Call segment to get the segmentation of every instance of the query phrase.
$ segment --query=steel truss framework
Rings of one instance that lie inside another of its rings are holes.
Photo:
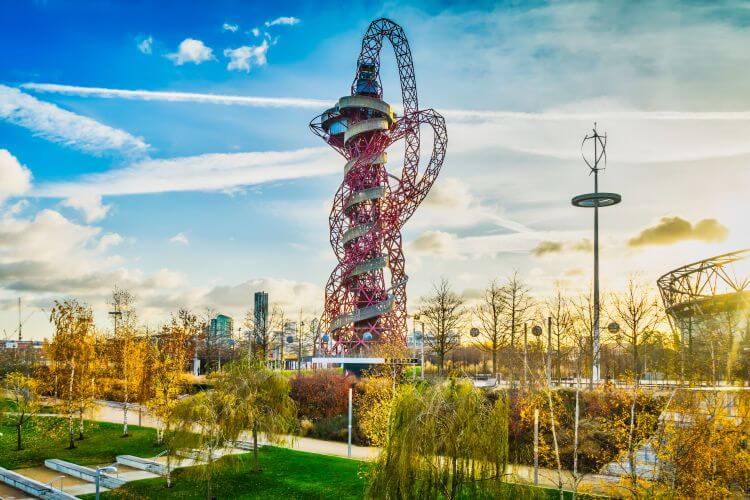
[[[350,95],[341,98],[337,105],[313,119],[310,128],[345,158],[344,178],[335,195],[329,219],[331,245],[339,261],[326,284],[323,323],[327,333],[323,338],[323,350],[329,354],[339,355],[365,353],[368,347],[381,342],[406,342],[406,276],[401,234],[401,229],[427,195],[443,164],[447,145],[447,133],[443,117],[432,109],[420,110],[411,52],[403,29],[391,20],[381,18],[372,22],[364,36]],[[385,38],[389,41],[395,52],[401,87],[403,116],[396,116],[388,103],[384,102],[380,74],[380,54]],[[399,177],[386,170],[386,148],[401,140],[405,143],[404,161]],[[420,171],[420,129],[423,125],[431,127],[434,138],[429,163]]]
[[[738,271],[738,264],[750,260],[750,249],[744,249],[699,261],[676,269],[660,277],[657,282],[664,305],[669,315],[676,319],[708,311],[712,306],[719,307],[747,307],[747,296],[750,292],[750,276]]]

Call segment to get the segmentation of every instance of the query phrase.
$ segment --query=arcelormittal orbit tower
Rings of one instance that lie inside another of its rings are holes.
[[[371,23],[363,39],[350,96],[341,97],[336,105],[311,121],[311,129],[344,157],[343,180],[335,195],[329,219],[331,244],[339,262],[328,280],[325,295],[323,350],[330,355],[356,355],[381,342],[406,342],[406,276],[401,234],[401,229],[427,194],[438,174],[446,153],[447,135],[444,118],[432,109],[420,110],[410,48],[402,27],[387,19],[378,19]],[[380,75],[380,51],[386,38],[395,51],[401,87],[403,114],[397,117],[390,104],[384,101]],[[423,124],[430,126],[434,136],[430,158],[420,172],[420,128]],[[388,147],[400,140],[405,142],[404,164],[399,171],[386,169]]]

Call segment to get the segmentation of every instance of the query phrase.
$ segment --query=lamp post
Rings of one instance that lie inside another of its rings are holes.
[[[301,320],[300,324],[298,336],[298,360],[297,358],[298,364],[298,374],[301,374],[302,354],[302,333],[304,330],[305,322]]]
[[[606,146],[607,136],[598,134],[595,122],[592,135],[585,135],[581,145],[583,160],[594,175],[594,192],[575,196],[572,200],[572,204],[577,207],[594,208],[594,321],[592,349],[592,375],[591,379],[592,385],[600,380],[600,358],[599,354],[600,326],[599,257],[599,207],[608,207],[621,202],[621,195],[614,193],[598,192],[598,173],[606,167]],[[583,148],[588,141],[593,141],[593,157],[587,159],[583,152]],[[599,166],[602,161],[605,166]]]
[[[414,330],[415,344],[416,342],[416,322],[420,321],[421,327],[421,334],[420,345],[421,353],[420,372],[421,370],[420,376],[421,380],[425,378],[425,358],[424,353],[425,331],[425,324],[423,320],[421,322],[420,320],[422,316],[418,313],[413,316],[414,322]]]
[[[95,496],[96,500],[100,500],[100,477],[102,472],[106,473],[107,472],[117,472],[117,468],[111,465],[111,466],[100,467],[96,467],[95,482]]]

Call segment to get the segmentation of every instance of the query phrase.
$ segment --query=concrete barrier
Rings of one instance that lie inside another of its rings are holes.
[[[96,470],[94,469],[57,459],[47,459],[44,463],[45,467],[94,484],[96,480]],[[110,489],[117,488],[125,484],[126,481],[103,473],[100,473],[100,486]]]
[[[12,471],[0,467],[0,481],[37,498],[53,500],[75,500],[78,498],[60,490]]]
[[[116,458],[117,463],[136,469],[142,470],[159,475],[165,475],[167,471],[166,465],[155,461],[134,456],[128,455],[118,455]]]

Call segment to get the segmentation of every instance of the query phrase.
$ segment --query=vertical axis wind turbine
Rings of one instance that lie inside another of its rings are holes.
[[[582,158],[594,176],[594,192],[575,196],[572,200],[573,207],[594,208],[594,321],[592,349],[592,383],[597,383],[600,379],[600,302],[599,279],[599,208],[615,205],[621,202],[621,195],[615,193],[599,192],[598,179],[599,172],[605,169],[607,160],[606,152],[607,134],[599,135],[595,122],[592,133],[585,136],[581,144]],[[587,142],[593,143],[593,156],[587,159],[584,149]]]

